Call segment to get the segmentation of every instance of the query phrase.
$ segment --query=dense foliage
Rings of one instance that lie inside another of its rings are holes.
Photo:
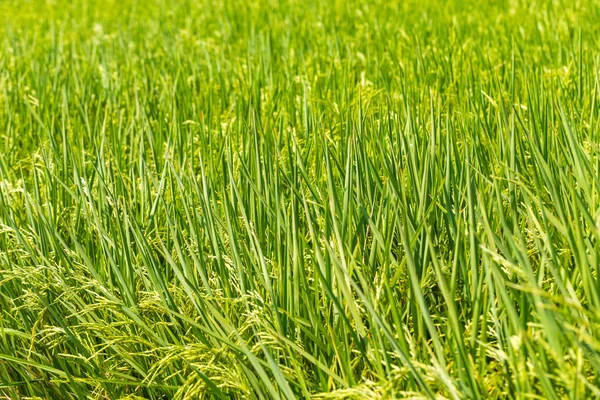
[[[89,399],[304,398],[586,398],[600,396],[600,3],[590,0],[427,1],[257,0],[247,1],[138,0],[0,1],[0,398]]]

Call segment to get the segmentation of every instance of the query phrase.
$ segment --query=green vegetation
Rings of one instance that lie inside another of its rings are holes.
[[[426,1],[258,0],[248,1],[134,0],[0,1],[0,398],[83,399],[314,398],[445,398],[584,399],[600,395],[600,3],[587,0]]]

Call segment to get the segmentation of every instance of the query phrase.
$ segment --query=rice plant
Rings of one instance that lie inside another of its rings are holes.
[[[600,3],[592,0],[448,0],[258,0],[242,1],[184,0],[6,0],[0,2],[0,399],[390,399],[394,398],[503,399],[583,399],[600,397]]]

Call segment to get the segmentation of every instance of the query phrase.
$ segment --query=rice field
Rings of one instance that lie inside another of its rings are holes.
[[[0,399],[583,399],[600,398],[600,2],[591,0],[392,0],[232,0],[0,0]]]

